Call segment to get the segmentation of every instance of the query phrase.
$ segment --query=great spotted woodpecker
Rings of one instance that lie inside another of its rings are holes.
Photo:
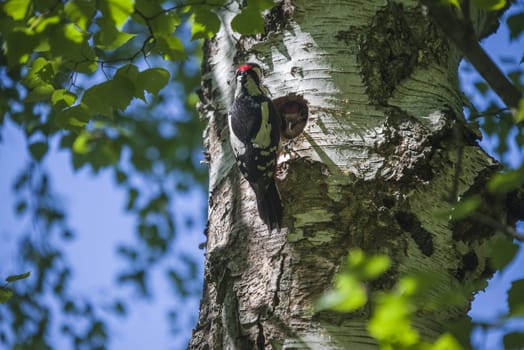
[[[230,134],[230,140],[237,163],[242,174],[247,180],[255,193],[260,217],[268,226],[270,230],[281,227],[282,208],[280,196],[274,180],[274,176],[276,165],[276,156],[280,138],[281,120],[272,101],[267,95],[267,91],[261,82],[262,74],[260,66],[254,63],[246,63],[238,68],[236,72],[236,88],[234,101],[229,113],[228,119]]]

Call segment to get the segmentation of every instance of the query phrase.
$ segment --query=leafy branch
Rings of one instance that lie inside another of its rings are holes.
[[[6,280],[6,284],[2,286],[0,286],[0,304],[5,303],[11,298],[13,294],[12,290],[8,287],[9,283],[12,283],[29,277],[30,276],[30,272],[29,271],[22,274],[8,276],[5,280]]]
[[[470,7],[470,1],[451,1],[422,0],[422,2],[429,9],[429,13],[433,20],[450,40],[462,51],[465,56],[488,83],[496,93],[508,107],[515,111],[519,108],[519,104],[524,94],[513,84],[509,80],[480,45],[479,40],[469,16]],[[505,1],[497,1],[502,5],[496,9],[505,6]]]

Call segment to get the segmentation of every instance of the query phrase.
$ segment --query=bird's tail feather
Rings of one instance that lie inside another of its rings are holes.
[[[270,231],[274,228],[280,229],[282,220],[282,208],[280,195],[278,190],[274,182],[272,181],[264,195],[257,199],[258,208],[259,214],[268,227],[269,227]]]

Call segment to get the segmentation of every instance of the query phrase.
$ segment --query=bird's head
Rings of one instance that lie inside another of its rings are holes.
[[[261,83],[262,79],[262,72],[261,68],[258,64],[254,63],[246,63],[238,67],[236,71],[237,95],[241,93],[246,94],[253,96],[260,95],[266,95],[267,92],[265,88]]]

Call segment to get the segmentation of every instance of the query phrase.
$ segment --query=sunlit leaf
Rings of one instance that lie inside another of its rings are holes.
[[[30,90],[28,94],[24,100],[25,102],[29,102],[48,101],[51,97],[54,91],[55,91],[53,86],[49,84],[45,84],[36,87]]]
[[[48,16],[40,16],[31,18],[28,22],[31,26],[34,32],[38,34],[45,33],[43,32],[49,33],[48,29],[57,29],[61,27],[58,25],[61,21],[60,16],[56,15],[52,15]]]
[[[132,13],[134,8],[134,0],[101,0],[99,5],[104,15],[112,21],[119,30],[121,30],[123,26],[127,21]]]
[[[8,276],[6,279],[7,282],[12,282],[28,278],[30,276],[31,272],[29,271],[22,274]]]
[[[88,0],[71,0],[66,3],[64,7],[65,13],[68,18],[75,23],[83,30],[87,30],[90,23],[96,12],[95,2]]]
[[[482,9],[490,11],[493,11],[502,9],[506,4],[506,0],[473,0],[474,5]]]
[[[368,259],[364,267],[364,278],[369,279],[374,279],[380,277],[383,273],[389,269],[390,265],[390,260],[388,256],[384,255],[376,255],[368,258]]]
[[[220,27],[220,21],[215,13],[204,8],[199,7],[195,7],[193,14],[191,18],[193,24],[191,28],[192,32],[191,40],[204,39],[210,38],[217,33]]]
[[[3,6],[5,13],[16,20],[23,20],[27,15],[29,11],[32,0],[8,0]]]
[[[149,23],[149,24],[155,35],[161,35],[165,36],[168,35],[172,35],[176,29],[176,28],[181,22],[180,18],[176,13],[171,11],[172,12],[161,12],[160,15],[155,16]]]
[[[72,105],[76,100],[76,95],[75,95],[69,91],[64,89],[59,89],[54,91],[51,98],[51,100],[52,104],[62,109]]]
[[[184,46],[180,38],[169,35],[161,35],[156,38],[156,42],[153,51],[161,54],[163,58],[167,60],[171,60],[175,61],[183,59],[186,57]]]
[[[440,4],[445,5],[449,5],[453,6],[457,8],[460,8],[460,1],[462,0],[439,0]]]
[[[400,296],[388,294],[383,294],[376,297],[375,310],[368,324],[369,333],[378,340],[383,342],[397,344],[402,347],[412,346],[418,342],[419,338],[419,334],[411,325],[410,318],[413,308],[406,299]]]
[[[323,294],[316,304],[316,310],[319,311],[328,309],[341,312],[351,312],[365,305],[367,301],[367,296],[365,287],[357,280],[353,276],[345,274],[337,275],[335,289],[327,292]]]
[[[517,123],[521,123],[524,122],[524,98],[522,98],[519,102],[519,106],[517,112],[515,116],[515,119]]]
[[[92,138],[91,134],[87,132],[84,132],[79,135],[76,138],[73,144],[72,149],[75,153],[81,154],[85,154],[89,152],[91,149],[90,143],[92,139]]]
[[[454,336],[449,333],[445,332],[447,333],[442,334],[432,346],[427,349],[429,350],[462,350],[464,349]]]

